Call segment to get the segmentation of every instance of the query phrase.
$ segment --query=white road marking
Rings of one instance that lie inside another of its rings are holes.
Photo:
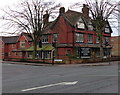
[[[73,85],[77,84],[78,81],[73,81],[75,82],[64,82],[53,84],[43,86],[30,88],[22,90],[20,91],[24,92],[34,90],[44,88],[50,87],[58,85]]]

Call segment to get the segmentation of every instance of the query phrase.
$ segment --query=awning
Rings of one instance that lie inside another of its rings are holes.
[[[38,44],[37,46],[37,51],[43,50],[44,51],[49,51],[54,49],[55,48],[51,45],[43,45],[42,48],[39,48]],[[33,51],[34,50],[34,46],[31,47],[23,50],[26,51]]]

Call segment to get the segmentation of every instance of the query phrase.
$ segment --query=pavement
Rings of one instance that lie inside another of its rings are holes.
[[[74,64],[54,64],[54,66],[75,66],[73,65],[78,66],[103,66],[112,65],[114,62],[114,61],[110,62],[106,62],[94,63],[88,63]],[[26,65],[37,66],[51,66],[52,64],[36,63],[31,63],[25,62],[21,62],[7,61],[2,61],[2,63],[16,64]],[[119,62],[117,62],[117,63],[118,63]],[[116,62],[115,62],[115,63],[116,63]]]

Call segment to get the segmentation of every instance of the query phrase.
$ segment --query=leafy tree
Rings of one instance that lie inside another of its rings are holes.
[[[57,8],[61,7],[60,6],[60,4],[56,4],[55,2],[46,2],[43,0],[27,0],[29,1],[24,1],[17,6],[19,7],[12,9],[13,8],[8,8],[8,10],[2,10],[6,13],[5,14],[2,18],[6,23],[7,28],[12,28],[13,30],[13,26],[15,30],[11,33],[13,34],[17,33],[17,34],[22,32],[26,32],[31,39],[32,39],[34,48],[33,55],[33,60],[36,57],[37,45],[41,36],[42,36],[43,32],[45,28],[45,22],[48,20],[49,16],[55,17],[54,16],[54,15],[57,11]],[[43,15],[46,13],[47,16]],[[3,33],[5,33],[4,31]]]

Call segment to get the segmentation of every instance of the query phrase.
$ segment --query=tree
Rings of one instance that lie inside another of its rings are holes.
[[[85,7],[89,8],[89,10],[91,14],[91,21],[95,31],[96,31],[98,37],[100,49],[100,57],[103,58],[103,45],[102,38],[102,34],[104,31],[109,18],[112,16],[110,15],[114,15],[119,14],[115,12],[120,10],[117,9],[117,8],[120,4],[117,2],[113,2],[109,0],[86,0],[87,6]],[[81,3],[77,3],[73,5],[72,6],[72,7],[79,6],[81,7]]]
[[[103,52],[103,45],[102,38],[102,34],[105,30],[106,25],[108,21],[108,20],[113,13],[116,13],[114,12],[118,10],[116,9],[118,5],[118,2],[114,3],[109,0],[99,0],[101,1],[96,0],[92,1],[88,0],[86,0],[86,2],[91,13],[92,21],[92,23],[96,32],[97,32],[98,40],[99,38],[100,52],[100,56],[102,59],[104,55]]]
[[[48,21],[49,16],[50,16],[54,17],[54,13],[58,12],[55,10],[60,7],[60,4],[55,4],[55,2],[46,2],[43,0],[31,0],[27,1],[24,1],[18,5],[18,8],[11,9],[10,7],[6,12],[6,10],[2,10],[5,12],[5,16],[2,17],[5,22],[6,20],[6,24],[8,28],[13,28],[14,26],[15,31],[11,33],[13,34],[17,33],[21,33],[21,32],[25,31],[31,39],[32,39],[34,48],[33,55],[33,60],[36,57],[37,45],[41,36],[42,36],[43,32],[45,28],[45,25]],[[46,11],[46,15],[45,13]],[[5,33],[4,31],[3,33]]]

